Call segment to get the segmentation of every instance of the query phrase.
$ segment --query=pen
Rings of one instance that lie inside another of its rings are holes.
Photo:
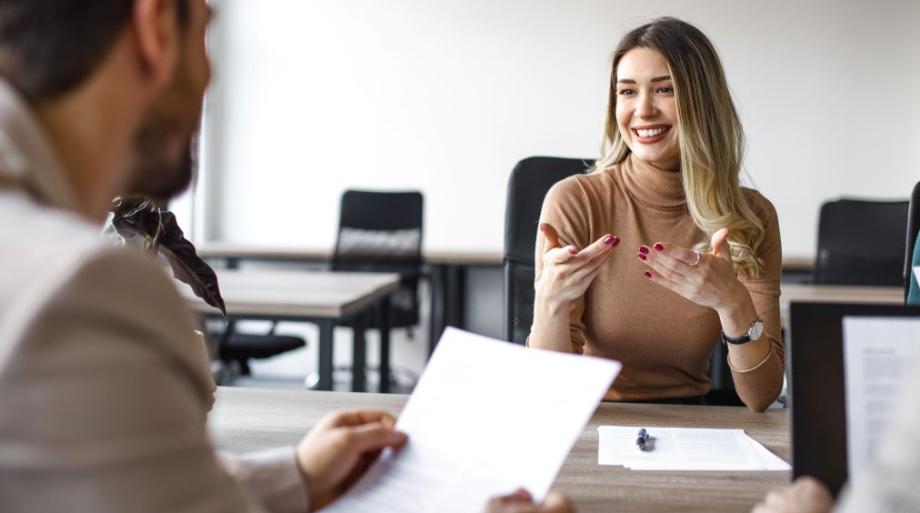
[[[636,444],[641,451],[647,451],[652,449],[651,445],[647,443],[650,437],[649,434],[645,428],[641,428],[638,433]]]

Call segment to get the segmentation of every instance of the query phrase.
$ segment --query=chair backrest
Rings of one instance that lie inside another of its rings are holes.
[[[594,161],[589,159],[546,157],[530,157],[519,162],[513,169],[508,183],[505,219],[504,254],[504,317],[503,335],[506,340],[522,344],[529,334],[533,315],[534,287],[534,255],[537,229],[543,200],[549,189],[557,182],[571,175],[582,173],[593,165]]]
[[[907,301],[912,283],[914,288],[918,287],[917,281],[912,272],[912,269],[916,255],[914,253],[920,228],[920,182],[918,182],[913,189],[909,202],[907,224],[903,273],[905,292],[905,301]]]
[[[389,192],[346,190],[342,196],[338,231],[331,267],[333,271],[391,272],[401,274],[401,288],[393,294],[391,306],[391,326],[396,327],[410,326],[419,323],[418,284],[422,261],[423,214],[424,208],[422,194],[416,191],[404,192]]]
[[[819,220],[817,257],[815,269],[815,283],[821,284],[903,286],[903,271],[908,211],[908,201],[870,201],[850,199],[825,202],[821,208]]]

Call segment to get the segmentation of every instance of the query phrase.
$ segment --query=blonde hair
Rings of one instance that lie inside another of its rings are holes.
[[[619,130],[616,118],[617,80],[617,67],[624,55],[634,48],[649,48],[660,52],[667,62],[674,85],[682,182],[690,215],[697,227],[710,237],[721,228],[729,228],[728,243],[736,272],[744,277],[758,277],[764,266],[757,253],[765,234],[763,223],[755,213],[741,187],[739,178],[743,156],[744,133],[728,87],[719,57],[708,38],[694,26],[675,18],[663,17],[630,31],[620,42],[613,55],[605,133],[596,169],[601,170],[624,161],[631,154]],[[698,243],[697,250],[710,248],[707,241]]]

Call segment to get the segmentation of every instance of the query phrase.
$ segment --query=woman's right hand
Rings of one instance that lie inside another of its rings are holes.
[[[547,223],[541,223],[539,228],[546,240],[546,250],[543,255],[543,266],[540,278],[536,285],[537,300],[555,306],[567,303],[582,296],[590,285],[609,255],[613,247],[619,243],[619,238],[615,235],[607,234],[582,250],[572,245],[561,247],[555,227]]]

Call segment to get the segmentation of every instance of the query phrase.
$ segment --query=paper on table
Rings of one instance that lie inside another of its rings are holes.
[[[511,492],[518,487],[525,487],[538,502],[545,496],[575,441],[619,371],[621,365],[615,361],[525,348],[448,328],[444,334],[398,421],[398,428],[409,435],[409,444],[398,452],[387,451],[353,489],[323,511],[330,513],[399,513],[436,511],[440,513],[481,511],[490,497]]]
[[[712,429],[648,427],[648,432],[653,439],[654,449],[650,451],[640,451],[635,443],[639,427],[601,426],[599,430],[598,463],[604,465],[621,465],[634,470],[669,470],[678,471],[701,470],[749,471],[768,470],[788,470],[790,466],[747,435],[740,429]]]
[[[843,322],[845,391],[846,395],[848,471],[851,478],[855,480],[871,461],[874,453],[881,445],[900,390],[905,368],[920,348],[920,320],[897,318],[874,318],[844,317]]]
[[[763,470],[770,471],[787,471],[791,470],[791,465],[781,458],[773,453],[756,440],[748,436],[748,439],[760,458],[763,464]]]

